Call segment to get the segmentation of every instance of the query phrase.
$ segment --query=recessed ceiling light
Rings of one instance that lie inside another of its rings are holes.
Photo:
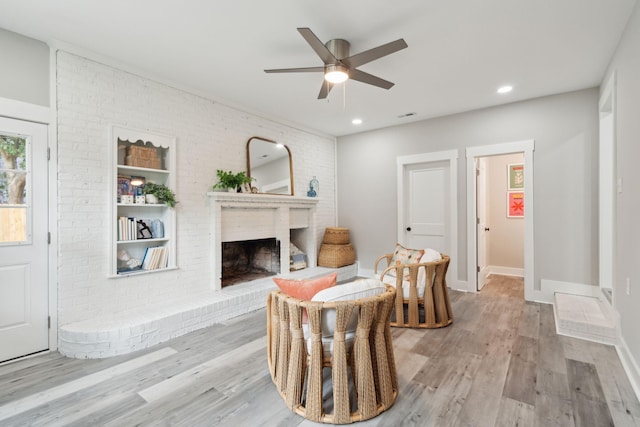
[[[352,120],[352,124],[357,125],[358,125],[362,124],[362,119],[357,118]]]
[[[511,92],[513,89],[513,87],[509,85],[506,85],[499,88],[498,87],[497,93],[501,94],[505,94]]]

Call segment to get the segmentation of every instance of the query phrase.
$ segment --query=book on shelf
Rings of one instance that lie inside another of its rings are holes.
[[[142,263],[142,270],[154,270],[168,267],[168,247],[164,246],[159,246],[157,247],[149,247],[146,249],[144,257]]]
[[[118,218],[118,241],[124,241],[137,240],[138,237],[137,218],[127,217],[122,216]]]
[[[133,217],[120,216],[122,217],[118,217],[117,226],[117,240],[120,241],[143,240],[143,239],[160,238],[164,238],[164,229],[162,221],[158,219],[141,219]]]
[[[117,189],[118,201],[120,201],[120,196],[125,195],[133,195],[131,183],[131,178],[127,176],[119,175],[117,179]]]

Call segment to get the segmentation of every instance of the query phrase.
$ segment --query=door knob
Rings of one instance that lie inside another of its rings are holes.
[[[406,230],[407,231],[411,232],[409,231],[411,231],[411,227],[407,227]]]
[[[490,231],[490,228],[486,227],[485,226],[484,231]]]

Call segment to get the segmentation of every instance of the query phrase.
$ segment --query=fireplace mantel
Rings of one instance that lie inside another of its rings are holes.
[[[210,236],[211,270],[211,289],[221,290],[222,260],[222,242],[259,239],[275,237],[280,243],[280,275],[285,276],[289,274],[289,256],[291,239],[307,256],[308,267],[316,267],[317,254],[316,209],[318,199],[305,197],[219,192],[209,192],[210,216],[211,232]]]

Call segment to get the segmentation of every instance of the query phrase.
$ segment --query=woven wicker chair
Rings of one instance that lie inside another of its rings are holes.
[[[393,405],[398,393],[398,382],[390,331],[390,317],[396,292],[394,288],[387,285],[382,294],[361,299],[328,302],[304,301],[291,297],[279,291],[271,291],[267,301],[268,363],[272,379],[286,404],[293,412],[315,422],[344,424],[373,418]],[[326,344],[327,331],[321,329],[328,315],[335,316],[335,329],[327,333],[333,333],[331,353],[327,355]],[[308,313],[308,326],[302,323],[303,309]],[[349,326],[357,318],[355,331],[349,331]],[[327,367],[332,372],[329,382]]]
[[[395,286],[398,291],[396,295],[394,314],[390,326],[416,328],[439,328],[448,326],[454,321],[446,283],[446,274],[450,260],[449,256],[441,254],[442,260],[423,263],[389,265],[394,254],[386,254],[376,260],[374,266],[374,273],[384,282]],[[378,264],[385,259],[387,266],[378,276]],[[395,272],[395,278],[388,273]],[[407,269],[408,271],[408,280],[405,279]]]

